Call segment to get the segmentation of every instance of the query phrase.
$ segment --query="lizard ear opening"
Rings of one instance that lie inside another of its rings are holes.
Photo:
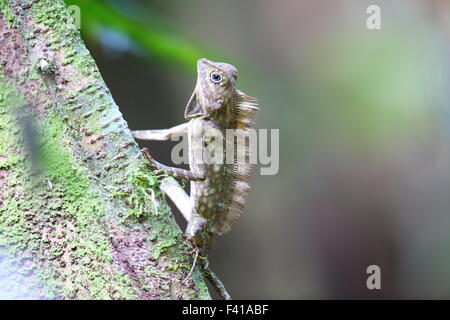
[[[185,117],[186,119],[190,119],[204,114],[203,109],[198,101],[196,92],[194,91],[186,107],[185,112]]]

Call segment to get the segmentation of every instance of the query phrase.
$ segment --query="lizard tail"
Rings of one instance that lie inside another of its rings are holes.
[[[209,281],[215,290],[221,297],[224,300],[232,300],[231,296],[226,289],[224,285],[217,275],[213,272],[209,266],[208,264],[204,269],[204,273],[206,277]]]

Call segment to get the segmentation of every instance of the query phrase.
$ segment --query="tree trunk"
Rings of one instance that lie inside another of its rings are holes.
[[[96,65],[82,41],[62,0],[0,0],[0,298],[65,299],[210,299],[209,293],[198,269],[185,286],[182,282],[192,264],[191,248],[187,245],[158,187],[160,178],[146,168],[144,159],[98,70]]]

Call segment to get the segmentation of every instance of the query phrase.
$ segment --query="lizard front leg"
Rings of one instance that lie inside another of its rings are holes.
[[[165,165],[158,162],[151,157],[149,153],[147,148],[143,147],[141,150],[148,162],[148,166],[153,169],[166,171],[168,174],[176,178],[185,179],[189,181],[202,181],[206,178],[204,173],[199,173],[179,168],[171,167]]]
[[[178,125],[168,129],[148,130],[136,130],[132,131],[133,137],[142,140],[146,140],[163,141],[168,140],[174,137],[180,136],[187,133],[188,127],[188,123],[185,123]]]

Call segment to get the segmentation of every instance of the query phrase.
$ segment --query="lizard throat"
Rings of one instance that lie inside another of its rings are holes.
[[[211,112],[208,116],[208,117],[222,127],[222,128],[233,129],[236,127],[235,122],[235,114],[234,110],[235,106],[233,97],[229,99],[224,103],[222,107],[218,109]]]

